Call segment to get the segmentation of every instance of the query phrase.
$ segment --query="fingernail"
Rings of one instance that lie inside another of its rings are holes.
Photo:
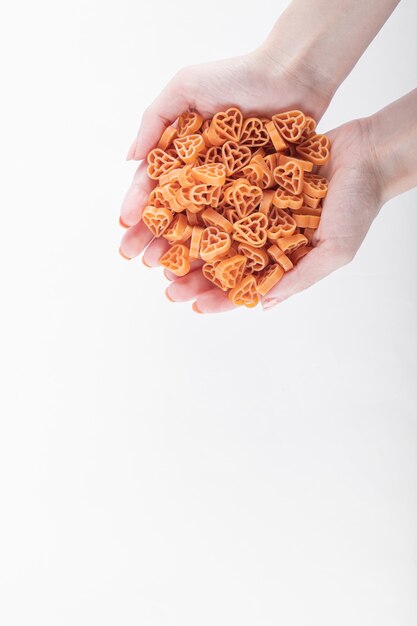
[[[164,270],[164,275],[167,280],[172,281],[172,277],[169,275],[169,271],[165,269]]]
[[[128,161],[133,159],[136,149],[137,141],[136,137],[135,139],[132,143],[127,154],[126,159]]]
[[[192,305],[192,310],[196,313],[201,314],[205,313],[199,309],[195,301]]]
[[[166,291],[164,292],[166,297],[169,301],[173,303],[175,302],[171,297],[168,292],[168,290],[164,290]]]
[[[121,249],[120,247],[119,249],[119,253],[123,258],[127,260],[131,260],[131,258],[124,254],[122,250]]]
[[[270,298],[268,299],[267,299],[262,302],[262,306],[264,310],[267,310],[274,307],[275,306],[279,303],[279,300],[276,298]]]
[[[142,257],[141,260],[144,265],[149,268],[152,268],[152,266],[145,261],[144,257]]]
[[[125,228],[129,228],[129,225],[124,222],[122,218],[123,217],[119,217],[119,223],[121,227]]]

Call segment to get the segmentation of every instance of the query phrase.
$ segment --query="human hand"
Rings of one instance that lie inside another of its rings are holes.
[[[361,119],[352,121],[326,134],[331,142],[331,160],[320,169],[320,174],[329,179],[329,191],[323,202],[323,211],[319,227],[312,239],[313,249],[263,298],[263,305],[265,309],[275,306],[289,297],[311,286],[331,273],[352,261],[380,208],[383,202],[383,191],[379,168],[375,158],[375,152],[370,138],[369,119]]]
[[[333,95],[397,4],[399,0],[371,0],[367,5],[366,28],[356,28],[363,15],[363,2],[318,0],[314,3],[303,0],[293,0],[281,16],[264,44],[252,54],[232,59],[185,68],[176,75],[145,113],[139,132],[128,153],[128,159],[143,159],[155,145],[165,126],[174,121],[181,112],[189,108],[195,108],[208,117],[232,104],[238,106],[246,116],[252,113],[267,116],[279,110],[301,108],[319,120],[329,104]],[[143,259],[146,265],[155,266],[166,248],[163,239],[153,240],[150,232],[140,220],[141,214],[154,183],[146,176],[146,164],[141,162],[123,202],[120,223],[128,228],[122,240],[120,250],[123,257],[130,259],[144,252]],[[178,300],[191,297],[190,287],[201,289],[208,286],[200,272],[193,272],[191,277],[185,277],[183,291],[174,294]],[[231,306],[227,300],[216,303],[217,291],[205,296],[206,309],[223,309]],[[286,276],[282,282],[281,289],[290,279]],[[335,171],[333,161],[328,171]],[[167,292],[171,298],[174,285]]]

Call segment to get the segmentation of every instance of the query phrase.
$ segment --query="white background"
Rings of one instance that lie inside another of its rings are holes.
[[[385,205],[354,262],[322,283],[269,312],[241,310],[219,316],[196,316],[187,305],[172,305],[163,296],[165,281],[159,270],[147,270],[138,260],[127,263],[117,255],[119,204],[136,166],[123,161],[146,105],[182,65],[248,52],[261,42],[286,3],[273,0],[257,3],[227,0],[160,2],[137,0],[65,2],[10,2],[1,21],[2,92],[0,253],[3,297],[1,308],[0,557],[0,622],[6,626],[137,626],[317,626],[415,626],[417,619],[417,479],[416,190]],[[417,3],[404,0],[339,92],[320,126],[324,131],[353,117],[367,115],[416,86]]]

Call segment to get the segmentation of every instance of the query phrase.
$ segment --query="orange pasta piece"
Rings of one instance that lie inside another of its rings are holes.
[[[304,173],[304,174],[307,172],[311,172],[313,168],[313,164],[311,162],[291,156],[287,156],[283,154],[279,155],[278,163],[280,164],[284,164],[289,162],[296,163],[300,166]]]
[[[290,161],[283,164],[279,164],[274,170],[274,177],[278,185],[279,185],[287,191],[294,195],[298,195],[301,194],[303,183],[304,171],[296,161]]]
[[[182,235],[178,242],[179,243],[185,243],[190,239],[192,235],[193,228],[187,221],[187,223],[184,230]]]
[[[315,216],[320,217],[322,213],[322,208],[320,204],[317,208],[312,208],[308,206],[305,204],[303,204],[300,209],[299,212],[301,214]]]
[[[246,257],[242,255],[234,255],[219,262],[215,269],[215,274],[221,284],[228,289],[232,289],[242,280],[246,262]]]
[[[199,224],[199,218],[197,213],[192,213],[194,212],[189,211],[189,209],[186,209],[185,212],[188,223],[192,226],[200,225]]]
[[[259,298],[256,287],[257,287],[256,279],[253,275],[249,274],[242,279],[229,293],[230,300],[237,306],[244,306],[251,308],[257,305],[259,301]]]
[[[166,174],[172,170],[179,167],[181,163],[179,159],[172,156],[160,148],[156,148],[148,154],[148,167],[147,171],[149,177],[155,180],[159,179],[162,175]]]
[[[174,145],[178,155],[181,160],[186,164],[194,163],[198,156],[201,151],[204,150],[205,146],[202,136],[198,134],[193,134],[185,137],[174,139]]]
[[[317,229],[320,223],[320,216],[316,216],[300,214],[294,214],[293,218],[295,221],[298,227],[302,228]]]
[[[319,198],[321,199],[327,195],[328,187],[328,181],[325,177],[315,174],[311,174],[307,173],[304,175],[303,186],[303,192],[307,194],[311,197]]]
[[[172,246],[160,259],[159,263],[166,268],[178,276],[185,276],[190,270],[189,249],[183,244],[179,243]]]
[[[206,163],[202,165],[193,168],[192,174],[196,182],[199,182],[204,184],[216,186],[220,186],[224,185],[226,177],[226,169],[224,163]]]
[[[257,282],[257,291],[261,296],[265,296],[281,279],[285,273],[283,268],[277,263],[266,268],[262,273]]]
[[[178,181],[181,187],[187,188],[195,184],[193,173],[193,167],[190,163],[179,170],[178,175]]]
[[[240,110],[234,107],[232,107],[223,112],[216,113],[213,117],[208,130],[208,137],[212,144],[213,145],[221,145],[229,140],[239,142],[241,133],[243,121],[243,116]]]
[[[177,129],[173,126],[171,125],[166,128],[161,136],[161,137],[157,146],[159,148],[163,150],[165,150],[170,147],[172,143],[174,138],[177,136]]]
[[[280,265],[284,269],[285,273],[293,268],[293,264],[289,257],[275,244],[274,244],[267,249],[268,253],[274,261]]]
[[[226,141],[221,148],[222,160],[225,166],[227,177],[240,170],[248,164],[252,157],[251,149],[247,146],[241,146],[233,141]]]
[[[291,255],[291,260],[294,266],[298,263],[300,259],[307,255],[312,249],[312,247],[306,245],[301,247],[300,247],[294,251]]]
[[[268,264],[269,260],[267,252],[262,248],[257,248],[249,244],[245,243],[240,243],[238,247],[238,252],[246,257],[246,269],[251,273],[258,272],[264,269]]]
[[[162,189],[158,186],[151,191],[149,197],[148,204],[157,208],[163,207],[169,209],[169,201],[167,200],[162,192]]]
[[[223,164],[222,147],[220,146],[212,146],[207,149],[207,151],[205,154],[205,163],[207,164],[214,163],[218,163]],[[203,182],[205,181],[200,181]]]
[[[265,123],[265,128],[267,131],[274,147],[277,152],[284,151],[288,146],[284,139],[280,133],[277,129],[273,121]]]
[[[306,237],[308,241],[308,245],[311,245],[313,237],[316,231],[314,230],[316,229],[306,228],[303,231],[304,236]]]
[[[205,263],[202,268],[202,272],[205,278],[211,282],[217,287],[224,291],[227,291],[227,287],[225,287],[221,281],[217,278],[216,273],[216,269],[217,265],[222,261],[220,260],[215,260],[209,263]]]
[[[215,226],[229,234],[233,233],[233,224],[227,220],[224,216],[220,215],[218,212],[211,208],[206,208],[201,214],[202,220],[206,226]]]
[[[314,134],[317,124],[317,122],[310,116],[306,115],[305,117],[306,119],[306,123],[302,132],[302,134],[299,140],[299,142],[301,142],[305,140],[313,134]]]
[[[282,188],[277,188],[273,193],[273,197],[272,202],[276,207],[280,208],[285,209],[289,208],[293,210],[297,210],[301,207],[303,203],[303,199],[301,195],[295,195],[287,191]]]
[[[233,224],[233,227],[235,232],[233,236],[236,241],[249,244],[255,247],[261,247],[267,242],[267,231],[268,219],[262,212],[256,212],[239,220]]]
[[[273,153],[265,156],[264,157],[264,161],[266,165],[271,172],[277,167],[279,159],[280,154],[278,153]]]
[[[235,208],[238,214],[241,218],[245,217],[255,210],[260,204],[262,200],[262,190],[256,186],[248,184],[247,182],[241,182],[241,180],[237,180],[233,185],[229,187],[225,193],[225,200],[234,208]]]
[[[179,242],[185,233],[188,223],[185,215],[181,214],[174,218],[170,225],[166,228],[162,234],[163,237],[172,244]]]
[[[302,193],[303,200],[304,204],[310,207],[311,208],[316,208],[319,206],[320,202],[321,199],[316,197],[312,197],[305,193]]]
[[[147,206],[143,211],[142,215],[142,219],[145,224],[155,237],[160,237],[170,224],[172,222],[173,216],[172,212],[168,209],[164,207],[157,208],[152,206]]]
[[[190,257],[194,259],[199,258],[199,253],[201,238],[202,238],[203,228],[195,224],[192,229],[191,241],[190,246]]]
[[[293,216],[292,216],[283,209],[273,206],[270,211],[268,218],[267,236],[269,240],[275,241],[282,237],[289,237],[294,234],[297,225]]]
[[[176,168],[164,174],[159,177],[159,185],[162,187],[172,182],[177,181],[178,181],[181,170],[181,168]]]
[[[303,112],[296,110],[276,114],[272,116],[272,120],[284,139],[292,143],[296,142],[301,136],[307,122],[305,114]]]
[[[196,112],[192,111],[187,111],[179,116],[178,121],[178,131],[177,133],[179,138],[194,134],[199,130],[203,123],[203,119],[201,115]]]
[[[200,243],[200,256],[205,261],[210,262],[226,254],[231,246],[231,240],[229,235],[215,226],[209,226],[203,230],[202,237]]]
[[[263,213],[266,215],[268,215],[270,208],[271,208],[275,192],[274,190],[268,190],[270,189],[263,191],[263,195],[259,208],[259,212]]]
[[[180,188],[180,185],[177,179],[160,188],[161,192],[165,199],[170,205],[171,207],[171,204],[175,198],[177,193]]]
[[[307,239],[304,235],[300,234],[295,234],[289,237],[280,238],[276,241],[278,246],[285,254],[291,254],[297,249],[302,246],[306,245],[308,243]]]
[[[270,137],[264,125],[260,119],[255,117],[246,119],[243,123],[240,141],[241,145],[247,145],[252,148],[264,146],[269,142]]]
[[[297,153],[305,159],[310,161],[316,165],[323,165],[329,160],[330,154],[330,143],[328,139],[325,135],[314,134],[302,143],[297,146],[296,149]]]

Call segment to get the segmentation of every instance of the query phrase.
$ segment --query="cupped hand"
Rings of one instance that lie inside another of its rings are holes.
[[[320,169],[320,173],[329,179],[329,192],[323,203],[323,210],[320,225],[313,239],[314,249],[299,261],[296,267],[285,275],[275,288],[271,290],[263,300],[263,308],[269,308],[312,285],[352,260],[360,246],[380,208],[382,195],[378,168],[373,156],[374,152],[369,137],[368,120],[353,121],[338,128],[327,134],[331,142],[331,158],[328,164]],[[197,311],[206,313],[219,312],[234,308],[224,292],[216,288],[208,289],[208,284],[197,269],[192,274],[179,279],[168,273],[168,278],[173,279],[167,290],[168,297],[175,301],[195,300],[194,307]]]
[[[323,210],[320,225],[313,239],[314,249],[299,262],[263,299],[263,308],[269,308],[276,305],[291,296],[309,287],[352,260],[359,248],[382,204],[382,186],[370,136],[368,119],[350,122],[326,134],[331,142],[331,158],[327,165],[320,169],[320,173],[329,179],[329,192],[323,203]],[[206,313],[219,312],[234,308],[225,293],[216,288],[208,289],[201,274],[197,270],[192,274],[179,279],[169,275],[173,279],[166,293],[173,301],[195,300],[194,307],[197,311]]]
[[[185,68],[178,72],[144,113],[138,134],[128,153],[128,159],[142,160],[146,158],[148,152],[156,146],[165,127],[174,121],[186,109],[196,109],[206,118],[210,118],[217,112],[233,105],[238,106],[246,117],[252,114],[270,116],[278,111],[300,108],[318,120],[327,108],[331,95],[318,90],[313,71],[300,65],[290,67],[287,62],[280,65],[269,54],[267,48],[263,47],[249,55]],[[139,255],[144,251],[143,262],[153,267],[168,247],[163,238],[153,240],[152,234],[141,221],[141,215],[155,182],[148,178],[146,161],[142,161],[139,165],[122,204],[120,220],[128,228],[123,237],[120,248],[121,255],[129,259]],[[206,288],[210,285],[201,277],[192,276],[184,281],[186,294],[190,283]]]
[[[263,301],[264,308],[269,308],[316,283],[334,271],[347,264],[353,260],[382,204],[382,185],[370,135],[369,122],[366,118],[350,122],[326,134],[331,142],[331,157],[329,163],[320,169],[320,173],[329,179],[329,191],[323,203],[323,210],[319,227],[312,241],[314,247],[267,295]]]

